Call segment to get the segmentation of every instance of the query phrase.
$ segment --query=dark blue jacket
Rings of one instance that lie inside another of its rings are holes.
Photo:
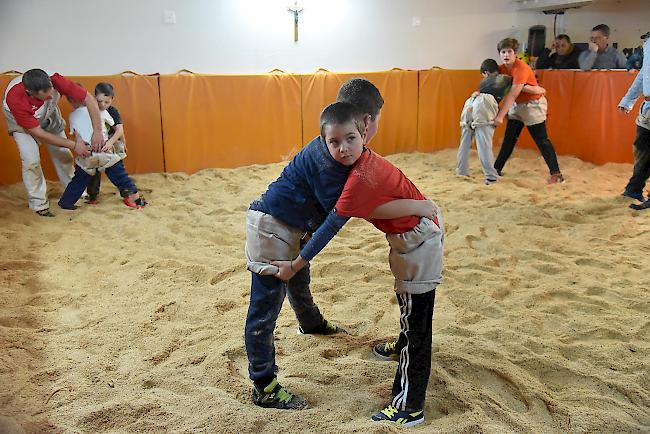
[[[257,200],[252,203],[250,208],[259,211],[269,214],[283,221],[289,225],[311,233],[315,231],[323,222],[336,203],[342,191],[351,168],[341,164],[332,158],[325,144],[319,136],[314,139],[300,151],[284,169],[278,179],[270,184],[266,192]]]

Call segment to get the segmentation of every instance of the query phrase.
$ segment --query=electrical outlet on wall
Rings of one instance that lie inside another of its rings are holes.
[[[171,10],[165,10],[163,13],[163,22],[166,24],[176,24],[176,15],[175,11]]]

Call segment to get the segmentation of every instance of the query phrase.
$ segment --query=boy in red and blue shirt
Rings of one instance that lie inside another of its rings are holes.
[[[424,402],[431,364],[432,322],[436,287],[442,282],[442,271],[444,231],[440,209],[424,197],[413,183],[393,164],[364,146],[365,138],[361,112],[352,105],[344,102],[338,102],[327,106],[321,115],[321,136],[334,160],[351,169],[341,195],[325,221],[314,234],[296,259],[290,261],[272,262],[280,268],[278,275],[288,280],[325,246],[351,217],[364,218],[385,233],[390,246],[389,261],[391,270],[395,278],[394,288],[400,309],[401,332],[397,341],[377,345],[372,351],[383,359],[398,359],[399,363],[393,386],[391,403],[371,417],[375,421],[385,420],[406,426],[414,426],[424,421]]]

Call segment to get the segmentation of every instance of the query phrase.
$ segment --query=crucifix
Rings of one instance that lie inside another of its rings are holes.
[[[294,42],[298,42],[298,31],[299,15],[303,10],[303,8],[299,6],[298,7],[297,0],[296,0],[293,6],[289,7],[288,6],[288,11],[292,13],[293,13],[294,19]]]

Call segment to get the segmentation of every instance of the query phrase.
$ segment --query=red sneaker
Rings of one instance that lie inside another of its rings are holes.
[[[135,200],[130,197],[125,197],[127,198],[123,198],[123,203],[127,206],[136,209],[141,209],[145,207],[143,206],[138,204]]]
[[[565,182],[563,175],[561,173],[558,173],[551,175],[548,180],[548,184],[563,183]]]

